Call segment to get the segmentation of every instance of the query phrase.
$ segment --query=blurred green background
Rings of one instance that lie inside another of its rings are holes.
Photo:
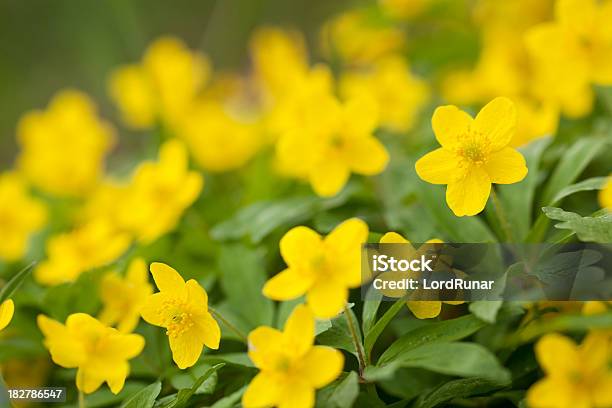
[[[132,0],[1,0],[0,8],[0,172],[11,167],[16,153],[15,130],[18,119],[27,110],[44,107],[55,92],[64,87],[74,87],[89,93],[97,102],[104,118],[110,119],[120,132],[119,146],[115,152],[130,144],[129,134],[121,125],[106,93],[106,80],[111,70],[118,65],[138,61],[150,41],[161,35],[168,34],[179,36],[191,47],[202,50],[210,56],[216,68],[239,68],[249,62],[246,47],[251,30],[262,23],[296,27],[303,31],[311,44],[316,40],[317,30],[325,19],[357,2],[353,0]]]

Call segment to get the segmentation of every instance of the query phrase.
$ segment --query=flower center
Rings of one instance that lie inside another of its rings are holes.
[[[278,371],[286,372],[289,371],[292,365],[291,361],[287,356],[281,355],[277,360],[275,366]]]
[[[467,132],[459,137],[459,142],[457,150],[457,154],[472,164],[482,164],[487,161],[490,149],[490,143],[486,137],[479,132],[472,130],[468,130]]]
[[[174,301],[167,301],[162,307],[162,312],[166,317],[164,325],[167,329],[166,334],[170,337],[177,337],[186,332],[192,327],[194,326],[192,315],[187,308],[182,302]]]

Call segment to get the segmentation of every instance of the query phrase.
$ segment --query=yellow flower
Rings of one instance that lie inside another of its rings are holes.
[[[141,258],[136,258],[130,264],[124,278],[113,272],[106,274],[103,278],[100,285],[100,296],[104,306],[99,316],[99,320],[103,323],[109,325],[113,325],[117,324],[117,329],[124,333],[131,333],[136,327],[140,318],[140,310],[147,297],[152,294],[152,287],[148,282],[148,274],[145,261]]]
[[[603,313],[609,310],[612,305],[612,301],[585,301],[582,308],[582,313],[586,315],[596,314]]]
[[[129,235],[123,232],[118,232],[114,226],[106,219],[100,218],[87,223],[69,232],[50,237],[46,245],[47,259],[39,264],[34,271],[34,276],[39,283],[46,285],[55,285],[76,280],[80,274],[88,270],[104,266],[115,260],[125,252],[131,243],[131,239]]]
[[[7,327],[12,319],[14,312],[14,303],[10,298],[0,304],[0,331]]]
[[[354,10],[342,14],[325,24],[320,34],[322,48],[329,57],[339,56],[346,63],[359,65],[373,62],[382,57],[401,50],[405,43],[405,35],[400,29],[374,19],[366,13],[359,10]]]
[[[203,187],[203,178],[200,173],[189,170],[187,150],[182,142],[174,139],[164,143],[160,149],[158,162],[147,161],[139,165],[134,174],[122,197],[122,202],[118,209],[117,218],[118,225],[124,230],[131,232],[137,239],[145,243],[151,242],[174,228],[177,224],[182,214],[198,197]]]
[[[308,180],[318,196],[334,196],[343,188],[352,173],[372,176],[380,173],[385,169],[389,159],[386,148],[372,135],[377,125],[376,105],[368,99],[350,100],[345,104],[338,103],[335,99],[331,98],[317,101],[316,107],[318,111],[316,117],[309,118],[312,122],[281,135],[276,147],[276,153],[282,168],[296,168],[295,173]]]
[[[408,300],[406,303],[411,312],[419,319],[424,319],[437,317],[440,313],[442,308],[442,303],[453,305],[456,305],[464,303],[463,301],[436,301],[430,300],[418,301]],[[403,236],[394,232],[389,232],[382,236],[379,242],[383,244],[410,244],[410,241],[406,240]],[[438,239],[437,239],[431,239],[425,243],[438,244],[444,242]]]
[[[466,113],[451,105],[438,107],[434,113],[432,120],[433,130],[441,147],[418,160],[415,167],[420,179],[435,184],[447,184],[446,199],[448,205],[456,216],[475,215],[483,210],[489,196],[492,183],[509,184],[521,181],[527,175],[527,168],[523,156],[514,149],[507,147],[513,136],[516,123],[516,114],[514,104],[506,98],[495,98],[483,108],[474,119]]]
[[[283,408],[295,407],[306,408],[315,407],[315,390],[328,384],[338,377],[342,371],[345,357],[337,350],[324,346],[313,346],[315,323],[311,310],[304,305],[298,305],[287,320],[282,332],[271,327],[263,326],[252,331],[248,336],[249,350],[249,357],[260,371],[251,381],[242,398],[242,405],[246,408],[256,408],[276,406]]]
[[[535,408],[566,407],[612,407],[612,370],[610,366],[610,346],[607,336],[600,333],[589,333],[578,347],[570,338],[557,334],[547,334],[539,340],[535,347],[536,356],[545,373],[546,377],[538,382],[530,388],[527,394],[527,399],[529,406]]]
[[[609,178],[603,189],[600,191],[599,196],[599,201],[602,207],[607,209],[612,210],[612,177],[609,177]]]
[[[112,98],[119,108],[125,122],[132,127],[141,129],[151,127],[160,121],[174,130],[178,120],[182,118],[186,110],[208,79],[210,72],[210,65],[206,57],[198,53],[190,51],[179,39],[172,37],[161,37],[154,41],[147,49],[140,65],[136,64],[124,66],[112,73],[109,82],[109,92]]]
[[[612,32],[609,22],[612,17],[612,2],[592,0],[558,0],[555,6],[555,21],[537,25],[527,33],[526,43],[538,70],[538,91],[541,95],[555,100],[560,103],[565,114],[572,117],[583,116],[591,111],[594,97],[591,84],[612,85]]]
[[[95,105],[87,95],[75,90],[64,90],[55,95],[46,111],[33,111],[25,114],[18,123],[17,137],[21,150],[17,159],[17,166],[31,183],[48,193],[65,196],[80,196],[91,190],[97,183],[103,171],[103,159],[114,143],[114,133],[110,125],[98,118]]]
[[[46,221],[47,215],[46,208],[42,202],[30,196],[23,180],[16,173],[1,173],[0,178],[0,238],[0,260],[14,261],[23,257],[26,253],[30,236],[42,228]]]
[[[430,96],[429,88],[425,82],[411,74],[409,66],[401,56],[391,56],[377,62],[374,66],[370,68],[346,72],[341,79],[340,85],[341,93],[346,99],[371,98],[377,102],[381,125],[395,132],[404,132],[411,129],[414,125],[418,114],[422,109]]]
[[[113,328],[106,326],[94,318],[84,313],[77,313],[69,315],[65,325],[44,315],[38,315],[37,323],[45,338],[44,345],[49,351],[54,363],[66,368],[78,368],[76,379],[77,388],[85,393],[95,392],[105,381],[114,394],[120,392],[129,373],[130,367],[128,361],[140,354],[145,344],[144,338],[137,334],[124,334]]]
[[[256,152],[260,144],[260,140],[256,124],[248,122],[227,111],[221,104],[215,101],[202,101],[194,105],[187,118],[182,125],[181,135],[196,162],[204,169],[217,172],[230,170],[242,167]]]
[[[275,98],[280,98],[297,82],[301,81],[308,71],[308,58],[304,38],[298,31],[288,31],[272,27],[257,28],[252,37],[249,46],[256,77],[268,93]]]
[[[306,294],[307,303],[317,317],[328,318],[335,316],[343,309],[348,299],[348,289],[361,285],[361,244],[366,241],[368,234],[368,227],[361,219],[353,218],[338,225],[330,234],[323,238],[316,232],[306,226],[298,226],[288,231],[280,241],[280,252],[288,267],[268,281],[263,288],[263,294],[269,298],[281,301],[293,299]]]
[[[510,145],[514,147],[519,147],[525,145],[534,140],[542,137],[555,135],[558,125],[560,113],[559,107],[554,104],[545,102],[538,102],[536,99],[522,98],[511,98],[517,107],[517,124],[515,134],[511,141]]]
[[[206,292],[195,280],[191,279],[185,282],[178,272],[166,264],[156,262],[150,265],[150,271],[160,292],[148,296],[141,310],[141,315],[147,323],[166,328],[174,361],[181,370],[193,366],[200,357],[204,345],[212,349],[218,349],[220,340],[220,329],[218,324],[208,311],[208,297]]]

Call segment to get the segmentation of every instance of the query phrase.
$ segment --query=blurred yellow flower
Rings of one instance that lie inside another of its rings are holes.
[[[612,306],[612,301],[585,301],[582,308],[582,313],[586,315],[597,314],[607,312]]]
[[[100,296],[103,304],[103,308],[98,318],[103,323],[109,325],[117,325],[117,329],[121,332],[126,333],[132,332],[138,324],[140,317],[140,310],[146,299],[153,291],[152,286],[148,281],[148,273],[145,261],[141,258],[135,258],[129,265],[124,278],[120,276],[115,272],[110,272],[103,277],[100,284]]]
[[[248,337],[249,350],[248,355],[255,365],[260,371],[251,381],[242,398],[242,405],[247,408],[272,407],[270,406],[312,408],[315,404],[315,390],[329,384],[341,374],[344,363],[344,356],[339,351],[329,347],[313,345],[315,334],[315,321],[311,311],[304,305],[298,305],[286,321],[282,332],[271,327],[261,326],[251,332]]]
[[[242,167],[257,151],[260,145],[259,129],[256,123],[248,122],[234,115],[216,101],[203,101],[193,105],[188,118],[182,125],[181,137],[186,143],[195,161],[204,169],[217,172],[230,170]]]
[[[365,222],[355,217],[343,222],[324,238],[308,227],[300,226],[290,229],[280,241],[280,251],[287,268],[266,282],[262,293],[269,298],[281,301],[290,300],[306,294],[307,303],[317,317],[330,318],[342,311],[348,299],[348,289],[361,285],[361,244],[367,240],[368,228]]]
[[[532,98],[522,98],[516,97],[511,99],[515,104],[517,112],[517,122],[516,131],[509,145],[515,147],[523,146],[536,139],[546,136],[551,136],[555,135],[557,130],[560,114],[558,106],[552,103],[544,102],[540,102]]]
[[[81,196],[90,191],[97,183],[103,171],[103,159],[114,143],[114,133],[109,124],[99,119],[94,104],[87,95],[75,90],[65,90],[56,94],[45,111],[33,111],[25,114],[18,123],[17,138],[21,150],[17,158],[17,166],[31,183],[47,193],[64,196]]]
[[[612,1],[582,0],[558,0],[555,6],[555,21],[540,24],[529,30],[526,36],[527,47],[536,65],[538,72],[536,92],[544,98],[552,99],[559,102],[564,113],[572,118],[586,115],[591,111],[594,97],[590,84],[605,85],[612,85],[612,31],[609,22],[612,18]]]
[[[411,312],[419,319],[424,319],[437,317],[440,313],[442,308],[442,303],[453,305],[456,305],[464,303],[463,301],[445,301],[423,300],[419,301],[409,300],[406,303]],[[383,244],[411,244],[409,240],[407,240],[402,236],[394,232],[389,232],[382,236],[379,242]],[[427,243],[435,244],[444,242],[438,239],[431,239],[426,242]],[[412,250],[416,251],[414,248]]]
[[[347,99],[370,98],[377,102],[381,125],[394,132],[406,132],[414,126],[417,117],[430,97],[430,90],[425,81],[411,74],[409,65],[401,56],[391,56],[380,60],[371,67],[345,72],[342,77],[340,83],[341,94]]]
[[[117,218],[118,226],[123,230],[130,231],[140,242],[149,243],[175,228],[182,214],[198,198],[203,186],[203,178],[200,173],[188,170],[188,156],[186,148],[182,142],[174,139],[164,143],[160,148],[158,162],[148,161],[140,164],[135,171],[131,181],[126,187],[125,193],[121,195],[122,202],[118,209]]]
[[[12,299],[8,299],[0,304],[0,331],[7,327],[12,319],[14,312],[14,303]]]
[[[420,178],[432,184],[447,184],[446,199],[448,205],[456,216],[475,215],[483,210],[489,197],[492,183],[509,184],[521,181],[527,175],[527,169],[523,155],[508,146],[513,136],[516,123],[516,109],[510,99],[499,97],[484,106],[475,119],[455,106],[450,105],[438,107],[433,115],[432,124],[436,138],[442,147],[429,153],[417,161],[415,167]]]
[[[273,27],[260,27],[254,33],[250,41],[249,47],[256,77],[272,98],[280,98],[297,82],[301,81],[309,70],[308,57],[304,40],[302,34],[297,31],[284,30]]]
[[[44,336],[44,345],[49,350],[53,362],[65,368],[78,368],[76,379],[77,388],[85,393],[91,393],[97,390],[103,382],[107,383],[111,391],[116,394],[122,390],[126,378],[129,374],[130,367],[128,361],[140,354],[145,344],[144,338],[137,334],[124,334],[111,327],[106,326],[94,318],[84,313],[76,313],[68,316],[65,325],[44,315],[39,315],[37,319],[38,325]]]
[[[405,46],[405,35],[402,30],[385,22],[376,20],[361,10],[352,10],[339,15],[324,25],[320,35],[321,47],[325,54],[330,58],[339,57],[345,63],[351,65],[359,65],[367,63],[371,63],[384,56],[400,51]]]
[[[187,109],[206,83],[210,74],[211,69],[208,59],[203,55],[197,52],[193,52],[180,40],[174,37],[161,37],[154,41],[148,48],[143,56],[141,64],[128,65],[120,68],[113,72],[109,80],[109,91],[110,95],[119,108],[126,124],[134,128],[149,128],[160,122],[167,126],[174,131],[179,120],[184,116]]]
[[[156,262],[150,265],[151,273],[160,292],[148,296],[141,310],[141,314],[144,320],[150,324],[166,328],[174,361],[181,370],[193,366],[200,357],[204,345],[212,349],[218,349],[220,340],[220,329],[218,324],[208,311],[208,296],[206,292],[195,280],[191,279],[185,282],[179,273],[168,265]]]
[[[600,333],[589,333],[578,347],[570,338],[557,334],[548,334],[542,337],[535,346],[536,356],[545,373],[546,377],[535,384],[527,391],[527,401],[530,407],[536,408],[565,407],[607,407],[612,406],[612,370],[610,366],[610,345],[607,335]]]
[[[26,186],[21,177],[15,173],[0,173],[0,260],[9,261],[14,261],[23,257],[27,251],[29,238],[34,233],[42,228],[46,221],[47,215],[46,208],[43,203],[30,195]]]
[[[119,231],[106,219],[100,218],[91,221],[68,232],[51,237],[46,244],[47,259],[39,264],[34,271],[34,277],[40,283],[46,285],[55,285],[76,280],[80,274],[88,270],[104,266],[114,261],[127,250],[131,242],[129,234]]]
[[[371,176],[381,173],[386,167],[389,157],[385,147],[372,135],[378,123],[376,107],[375,103],[367,99],[352,100],[342,104],[332,98],[319,100],[313,107],[317,112],[311,123],[284,133],[277,142],[276,153],[281,170],[288,174],[290,170],[297,176],[308,180],[318,196],[334,196],[344,187],[352,173]]]
[[[602,190],[600,191],[599,196],[599,201],[602,208],[606,208],[610,210],[612,210],[612,177],[611,175]]]

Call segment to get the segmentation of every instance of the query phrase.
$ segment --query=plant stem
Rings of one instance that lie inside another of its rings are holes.
[[[79,389],[78,396],[78,404],[79,408],[86,408],[85,398],[84,397],[84,393],[80,390]]]
[[[220,321],[227,327],[237,335],[244,343],[248,343],[247,336],[234,325],[232,324],[226,319],[217,311],[209,306],[209,311],[216,319]]]
[[[503,230],[506,235],[506,237],[510,242],[514,242],[514,238],[507,218],[503,207],[498,197],[494,187],[491,187],[491,194],[493,201],[495,211],[500,221]]]
[[[365,355],[364,351],[363,346],[358,338],[356,329],[348,307],[345,304],[344,309],[344,314],[347,321],[348,326],[354,345],[357,354],[359,365],[359,376],[363,379],[363,375],[366,365]]]

